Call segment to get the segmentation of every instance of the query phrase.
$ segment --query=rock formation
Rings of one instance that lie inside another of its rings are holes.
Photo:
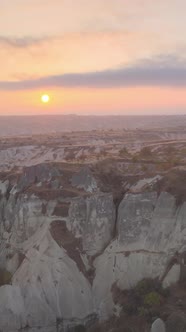
[[[152,324],[151,331],[152,332],[165,332],[165,326],[164,322],[160,319],[158,319]]]
[[[40,164],[36,166],[26,167],[22,172],[1,174],[0,189],[0,270],[10,272],[12,276],[12,281],[0,287],[0,311],[1,315],[0,328],[3,332],[15,332],[19,331],[40,332],[66,331],[66,327],[75,325],[88,326],[98,319],[103,320],[109,317],[114,312],[115,304],[113,300],[112,287],[116,282],[119,289],[127,289],[136,285],[138,281],[144,278],[159,278],[165,287],[178,281],[185,265],[186,238],[186,203],[177,206],[176,197],[166,191],[159,192],[150,186],[137,193],[129,190],[122,198],[118,209],[114,202],[113,192],[104,192],[100,184],[101,180],[89,170],[76,166]]]

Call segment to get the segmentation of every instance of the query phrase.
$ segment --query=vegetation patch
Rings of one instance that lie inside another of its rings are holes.
[[[167,294],[163,288],[162,288],[161,284],[158,280],[148,279],[144,279],[138,283],[134,288],[129,290],[119,291],[115,284],[112,290],[113,292],[113,297],[114,301],[120,304],[124,313],[130,316],[133,315],[145,316],[146,319],[149,320],[154,316],[158,316],[161,310],[161,306],[165,301]]]
[[[8,271],[5,269],[0,269],[0,286],[6,285],[10,285],[11,283],[12,278],[12,274]]]

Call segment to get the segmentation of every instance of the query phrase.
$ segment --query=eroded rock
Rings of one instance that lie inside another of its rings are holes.
[[[92,192],[96,191],[98,187],[96,181],[91,172],[89,168],[87,167],[85,167],[81,169],[79,173],[73,175],[71,181],[73,186],[75,186],[78,188],[82,188],[86,191],[88,192]]]
[[[89,171],[82,174],[77,167],[73,165],[73,171],[77,176],[72,177],[71,170],[65,169],[66,177],[63,178],[63,171],[44,165],[27,169],[22,176],[12,182],[7,182],[1,186],[0,212],[0,268],[4,268],[13,274],[12,285],[0,287],[2,294],[2,302],[0,294],[0,308],[2,315],[4,310],[7,323],[0,321],[0,329],[9,332],[14,324],[14,332],[21,328],[30,327],[31,331],[37,331],[38,326],[51,332],[56,329],[58,321],[65,320],[69,322],[74,319],[77,324],[84,322],[91,314],[96,314],[102,321],[113,314],[115,306],[113,300],[112,287],[115,282],[120,289],[126,289],[134,286],[143,278],[159,278],[166,287],[178,281],[180,277],[180,270],[183,277],[185,264],[184,252],[186,251],[185,243],[186,231],[186,202],[178,207],[175,197],[167,192],[146,191],[139,193],[127,193],[123,198],[116,213],[112,192],[101,192],[95,184]],[[14,311],[15,301],[9,303],[12,295],[20,303]],[[42,184],[35,187],[35,181]]]
[[[158,318],[152,325],[151,330],[151,332],[166,332],[165,328],[165,324],[162,320]]]

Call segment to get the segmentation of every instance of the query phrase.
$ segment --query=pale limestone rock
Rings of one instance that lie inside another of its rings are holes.
[[[8,169],[12,169],[14,166],[23,167],[23,166],[28,167],[35,165],[41,164],[47,162],[53,162],[54,160],[54,152],[55,154],[55,161],[61,161],[65,160],[65,158],[64,147],[60,147],[55,149],[55,153],[53,148],[51,147],[41,146],[27,145],[29,146],[13,147],[8,148],[5,150],[1,150],[0,153],[0,169],[4,170]]]
[[[39,325],[42,331],[54,332],[57,318],[73,319],[83,319],[93,313],[98,314],[102,320],[113,314],[115,306],[112,297],[112,287],[115,282],[122,289],[133,287],[139,281],[144,278],[161,278],[165,273],[167,264],[177,251],[182,252],[186,251],[186,202],[178,208],[174,197],[167,193],[161,193],[158,198],[157,192],[135,193],[128,193],[122,201],[119,207],[117,225],[118,237],[112,241],[115,228],[115,208],[112,195],[98,192],[92,193],[82,197],[68,199],[69,207],[67,216],[54,215],[57,199],[47,201],[35,196],[16,191],[16,186],[9,196],[4,195],[0,201],[0,266],[14,273],[12,286],[5,286],[0,288],[0,314],[4,313],[9,325],[5,326],[5,321],[0,322],[0,330],[14,332],[28,323],[31,328],[30,332],[36,332]],[[63,230],[66,235],[67,248],[63,243],[63,238],[60,245],[50,231],[51,224],[56,221],[64,226]],[[174,265],[165,277],[164,284],[166,286],[178,280],[179,276],[179,265]],[[45,181],[47,178],[45,173],[42,177],[40,168],[36,167],[29,177],[29,181],[24,179],[24,185],[32,182],[36,173]],[[68,248],[69,240],[73,240],[73,248]],[[95,270],[89,279],[89,269]],[[16,301],[9,302],[12,295]],[[23,261],[18,261],[21,253]],[[14,309],[17,300],[19,305]],[[60,197],[61,201],[67,197]],[[81,259],[81,264],[77,261]]]
[[[12,255],[9,259],[6,260],[6,265],[5,263],[6,270],[10,272],[13,275],[17,270],[20,264],[20,257],[18,252],[13,254],[12,252],[13,257]]]
[[[93,292],[95,296],[95,300],[103,317],[108,312],[112,313],[112,297],[110,294],[111,287],[116,281],[121,290],[135,286],[137,282],[144,278],[160,278],[164,276],[168,264],[171,258],[181,248],[181,252],[185,251],[186,227],[186,203],[177,209],[174,197],[167,193],[163,193],[157,198],[156,193],[144,193],[140,194],[127,194],[120,205],[118,213],[118,238],[107,247],[103,254],[98,257],[95,262],[96,274],[93,286]],[[179,267],[171,269],[165,279],[164,284],[171,284],[179,280]]]
[[[9,181],[7,180],[3,182],[1,180],[0,183],[0,194],[5,195],[8,189],[9,185]]]
[[[162,320],[158,318],[152,325],[151,330],[151,332],[166,332],[165,328],[165,324]]]
[[[8,285],[0,287],[0,318],[1,316],[0,325],[0,329],[4,332],[6,332],[18,330],[22,327],[26,326],[26,317],[25,312],[24,301],[23,297],[21,293],[21,288],[16,286],[11,286]]]
[[[130,188],[130,192],[133,193],[139,193],[141,192],[146,188],[152,187],[153,185],[162,179],[162,176],[158,175],[152,178],[146,178],[139,180],[136,184],[131,187]]]
[[[79,270],[75,262],[69,258],[64,249],[60,248],[47,231],[40,245],[40,237],[38,237],[38,242],[35,241],[35,246],[37,243],[37,249],[30,249],[27,254],[22,264],[13,277],[13,285],[20,286],[22,289],[22,293],[25,299],[25,311],[30,323],[29,326],[42,326],[43,321],[45,326],[53,324],[58,317],[64,318],[75,317],[84,317],[92,313],[93,309],[91,287],[88,281],[85,277]]]
[[[93,285],[93,293],[95,297],[96,304],[100,311],[100,315],[103,316],[111,314],[114,305],[113,303],[111,291],[112,286],[116,281],[119,289],[128,289],[135,286],[139,281],[145,278],[154,278],[158,277],[163,274],[167,261],[166,255],[154,254],[142,252],[134,252],[129,255],[124,251],[117,245],[117,241],[114,241],[106,250],[103,254],[96,259],[95,264],[96,269],[96,273]]]
[[[113,198],[111,194],[95,194],[90,197],[86,199],[78,198],[73,200],[70,207],[69,212],[69,217],[67,221],[67,226],[69,230],[73,233],[75,237],[81,237],[84,251],[89,255],[94,255],[102,251],[112,238],[112,235],[115,224],[115,207],[113,203]]]
[[[176,284],[179,281],[180,277],[180,271],[181,269],[179,264],[175,264],[168,273],[163,281],[163,287],[166,288],[172,285],[172,284]]]
[[[145,245],[145,241],[147,237],[150,227],[157,199],[157,195],[154,191],[150,193],[134,194],[127,194],[124,198],[119,207],[118,216],[118,220],[117,224],[119,239],[119,243],[124,245],[128,250],[136,249],[144,249]]]

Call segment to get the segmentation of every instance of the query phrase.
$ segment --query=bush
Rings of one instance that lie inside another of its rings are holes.
[[[144,301],[144,305],[148,307],[157,306],[161,304],[161,298],[160,294],[159,294],[156,292],[152,292],[148,293],[146,296],[145,294]]]
[[[165,298],[169,296],[169,292],[165,292],[165,291],[162,287],[161,282],[157,279],[153,279],[147,278],[149,279],[144,279],[139,282],[133,289],[121,291],[119,295],[115,290],[115,294],[117,301],[119,298],[119,303],[122,308],[122,311],[129,316],[133,316],[137,315],[139,317],[144,318],[148,321],[151,321],[152,317],[160,316],[161,312],[161,307],[165,300]]]
[[[150,279],[144,279],[140,281],[139,281],[135,288],[136,291],[140,296],[144,296],[151,292],[157,291],[155,292],[161,293],[161,291],[163,291],[161,284],[158,280]]]
[[[7,284],[11,284],[11,282],[12,276],[10,272],[5,269],[0,269],[0,286],[7,285]]]
[[[142,279],[144,280],[139,281],[135,288],[137,292],[141,295],[143,295],[147,293],[151,288],[151,280],[146,279]]]

